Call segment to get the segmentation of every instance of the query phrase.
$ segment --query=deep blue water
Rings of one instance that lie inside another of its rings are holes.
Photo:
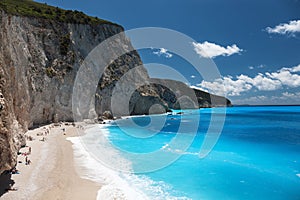
[[[161,167],[157,170],[137,175],[141,177],[148,177],[156,183],[164,185],[162,188],[163,192],[174,197],[184,197],[192,199],[207,199],[211,200],[220,199],[270,199],[293,200],[300,199],[300,106],[267,106],[265,107],[237,107],[227,108],[224,125],[217,143],[209,154],[203,158],[199,158],[199,152],[212,118],[212,112],[216,117],[215,124],[222,124],[223,108],[202,109],[198,111],[185,110],[183,115],[155,116],[151,121],[149,117],[137,117],[121,120],[109,127],[109,139],[114,146],[120,150],[121,154],[132,162],[132,169],[138,173],[142,169],[158,163],[163,163],[174,154],[181,156],[175,162]],[[166,157],[155,156],[146,161],[141,161],[125,153],[148,154],[160,150],[166,153]],[[181,145],[167,145],[180,134],[182,142],[192,140],[187,149],[180,149]],[[145,193],[151,196],[151,190],[145,189]],[[137,126],[132,126],[128,121],[133,121]],[[200,121],[195,120],[200,116]],[[196,132],[193,130],[196,124]],[[180,129],[181,125],[185,128]],[[163,124],[162,128],[159,123]]]

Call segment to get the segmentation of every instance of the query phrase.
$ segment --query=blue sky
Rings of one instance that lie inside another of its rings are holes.
[[[220,88],[225,88],[228,98],[232,100],[234,104],[300,104],[300,0],[254,0],[250,1],[240,0],[156,0],[146,1],[136,0],[124,1],[120,0],[96,1],[38,0],[45,3],[67,9],[80,10],[90,15],[109,20],[120,24],[127,30],[144,27],[160,27],[175,30],[185,34],[197,41],[190,46],[202,57],[209,57],[215,62],[222,76],[220,80],[210,81],[203,80],[186,62],[163,47],[159,49],[147,49],[139,51],[144,63],[160,63],[176,69],[188,79],[189,84],[217,94],[220,93]],[[154,66],[147,69],[153,77],[157,73]]]

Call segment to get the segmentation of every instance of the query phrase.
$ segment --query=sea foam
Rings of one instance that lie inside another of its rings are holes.
[[[136,191],[129,186],[127,182],[120,178],[119,173],[105,166],[90,153],[87,150],[87,144],[82,143],[82,138],[77,137],[66,138],[73,143],[74,155],[74,159],[78,167],[78,171],[81,177],[87,179],[97,182],[103,185],[98,192],[97,198],[98,200],[105,199],[109,200],[112,199],[128,200],[135,199],[148,199],[142,192]],[[86,134],[95,134],[96,130],[99,138],[105,135],[101,135],[99,127],[94,127],[89,129],[88,129]],[[103,129],[102,130],[103,134],[106,134]]]
[[[156,182],[143,175],[137,175],[127,172],[120,172],[111,168],[96,157],[94,151],[98,151],[103,155],[113,159],[114,164],[118,164],[122,166],[127,170],[124,171],[130,171],[130,162],[121,157],[116,150],[109,147],[107,137],[109,133],[105,126],[101,125],[97,125],[86,130],[86,134],[83,136],[66,138],[73,143],[74,155],[74,159],[77,165],[77,170],[81,177],[101,184],[102,186],[97,195],[97,200],[107,199],[108,200],[146,200],[150,199],[161,200],[166,198],[171,200],[188,199],[184,197],[174,197],[165,191],[169,186],[162,182]]]

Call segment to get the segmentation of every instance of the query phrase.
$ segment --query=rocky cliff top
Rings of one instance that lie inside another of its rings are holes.
[[[12,15],[16,16],[20,16],[45,19],[54,20],[57,22],[69,23],[74,24],[87,24],[91,25],[108,24],[119,26],[121,26],[106,20],[100,19],[97,17],[92,17],[87,15],[82,12],[78,11],[66,10],[60,8],[47,5],[46,3],[44,4],[32,1],[33,0],[0,0],[0,10]]]

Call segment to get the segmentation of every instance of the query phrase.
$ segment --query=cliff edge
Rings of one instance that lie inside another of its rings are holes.
[[[68,11],[27,0],[1,0],[0,5],[0,138],[0,173],[13,168],[16,164],[17,154],[21,146],[27,145],[23,135],[29,128],[58,121],[73,121],[72,104],[72,94],[75,80],[77,73],[88,54],[98,45],[106,39],[124,31],[120,25],[96,18],[90,17],[78,11]],[[184,83],[162,80],[161,84],[147,84],[134,92],[129,103],[129,114],[133,115],[140,114],[148,114],[151,108],[153,113],[164,113],[170,108],[193,108],[214,106],[211,101],[208,93],[203,96],[202,91],[192,92]],[[109,49],[112,53],[122,49],[130,49],[131,51],[115,60],[107,66],[98,84],[93,102],[86,102],[86,104],[94,103],[96,108],[91,113],[89,109],[83,118],[92,118],[112,110],[111,105],[113,89],[122,76],[134,68],[139,67],[136,72],[126,77],[126,82],[132,82],[138,78],[140,82],[148,83],[150,79],[138,53],[134,50],[130,42],[123,34],[119,34],[118,43]],[[190,94],[193,99],[196,93],[196,101],[201,102],[203,99],[203,106],[187,103],[180,107],[177,100]],[[119,115],[124,115],[122,105],[118,105],[114,114]],[[126,95],[126,87],[120,89],[119,94],[120,98]],[[162,85],[175,85],[178,91],[173,91]],[[160,105],[159,109],[153,109],[153,104]],[[189,94],[180,93],[180,91],[189,91]],[[229,106],[230,102],[224,103]],[[82,93],[84,99],[86,94]]]
[[[0,2],[0,118],[0,173],[10,169],[16,165],[16,156],[20,147],[25,145],[24,132],[30,128],[43,124],[58,121],[72,121],[72,91],[77,71],[85,58],[96,46],[106,39],[125,30],[121,26],[101,19],[89,17],[78,11],[68,11],[30,1],[4,0]],[[135,50],[112,62],[104,73],[99,84],[99,91],[101,99],[96,101],[99,105],[98,114],[102,114],[105,110],[109,110],[109,96],[116,81],[129,70],[142,64],[140,57]],[[118,48],[132,48],[130,42],[126,37],[121,35]],[[141,68],[139,75],[145,81],[149,78],[146,69]]]

